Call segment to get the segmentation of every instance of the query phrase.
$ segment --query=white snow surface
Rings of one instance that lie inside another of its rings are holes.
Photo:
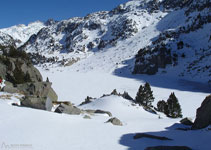
[[[46,67],[37,66],[44,78],[48,78],[54,84],[52,85],[59,97],[59,101],[70,101],[77,106],[84,101],[87,96],[98,98],[91,103],[81,106],[82,109],[100,109],[109,111],[116,117],[122,121],[123,126],[114,126],[109,123],[105,123],[110,117],[103,115],[95,115],[90,117],[93,119],[83,119],[84,114],[76,116],[74,115],[58,114],[51,112],[14,106],[10,106],[14,101],[19,104],[14,94],[10,99],[6,99],[1,95],[9,94],[0,92],[0,149],[7,149],[15,145],[22,149],[47,150],[56,150],[60,149],[67,150],[92,150],[129,150],[144,149],[149,146],[167,145],[182,146],[188,146],[195,150],[210,150],[211,144],[210,142],[211,132],[207,129],[195,131],[186,131],[174,130],[177,128],[188,127],[178,124],[180,119],[171,119],[160,113],[157,115],[146,111],[141,107],[137,105],[132,105],[132,102],[117,96],[110,96],[99,98],[104,94],[109,94],[114,89],[121,93],[127,91],[134,99],[138,90],[139,86],[148,81],[151,85],[155,99],[154,107],[159,100],[167,100],[172,91],[174,92],[178,99],[182,109],[183,117],[190,117],[195,120],[196,110],[201,104],[205,97],[211,93],[211,89],[207,84],[208,76],[201,76],[193,78],[189,76],[181,78],[178,75],[183,64],[172,69],[169,65],[168,74],[164,74],[161,69],[158,74],[153,76],[141,75],[131,75],[134,62],[134,57],[140,48],[150,44],[152,38],[157,36],[163,30],[175,25],[170,18],[166,17],[167,13],[163,13],[159,12],[150,16],[140,10],[139,14],[143,13],[143,16],[133,16],[137,23],[139,29],[138,33],[126,40],[119,40],[115,47],[107,47],[100,51],[92,51],[64,54],[55,51],[52,55],[63,58],[80,57],[80,61],[68,67],[55,66],[51,64],[46,64]],[[161,141],[144,138],[135,140],[133,138],[134,134],[139,132],[168,137],[174,140],[170,141]],[[140,0],[134,0],[127,3],[123,7],[130,7],[130,10],[135,9]],[[165,29],[158,29],[157,23],[165,16],[166,18],[162,23],[166,24],[170,27],[160,25]],[[64,35],[60,34],[53,37],[59,42]],[[89,37],[90,41],[98,34],[96,32],[92,32]],[[78,45],[88,44],[89,40],[80,42],[79,41]],[[179,18],[180,12],[178,11],[174,14],[175,18]],[[42,43],[38,46],[44,51]],[[48,57],[49,55],[47,51],[43,53]],[[184,37],[184,39],[193,39],[188,37]],[[211,27],[206,27],[209,32]],[[115,21],[115,15],[111,18]],[[191,54],[189,60],[193,60]],[[88,29],[82,32],[87,33]],[[193,33],[191,36],[198,36]],[[204,33],[199,39],[203,38]],[[33,47],[28,46],[29,50]],[[185,20],[177,20],[182,22]]]
[[[157,115],[147,112],[141,107],[137,105],[132,105],[132,102],[117,96],[110,96],[99,98],[104,94],[108,94],[114,89],[121,93],[126,90],[134,99],[139,86],[147,81],[151,83],[155,98],[154,106],[156,106],[156,102],[162,99],[166,100],[171,92],[175,92],[175,94],[178,98],[182,108],[183,116],[187,117],[195,118],[196,109],[198,108],[203,100],[209,93],[204,91],[203,86],[195,82],[182,81],[178,78],[174,78],[160,75],[153,76],[139,75],[123,77],[114,74],[110,72],[93,70],[86,72],[79,72],[72,70],[70,66],[69,69],[65,68],[58,68],[47,71],[40,69],[44,77],[49,77],[50,81],[53,82],[53,87],[59,96],[59,100],[66,100],[78,105],[88,96],[96,97],[97,99],[91,103],[81,106],[82,109],[98,109],[110,111],[114,117],[120,118],[124,126],[114,126],[109,123],[105,123],[109,118],[108,116],[100,115],[91,116],[92,119],[83,119],[84,114],[79,116],[60,114],[39,110],[8,105],[12,103],[0,97],[0,111],[1,115],[0,132],[0,143],[3,147],[8,146],[25,144],[25,149],[47,150],[66,149],[82,150],[88,149],[99,150],[116,149],[120,150],[135,149],[143,149],[148,146],[169,145],[188,146],[196,150],[209,150],[210,146],[209,141],[211,134],[207,129],[196,131],[183,131],[175,130],[175,128],[187,127],[182,125],[178,124],[180,119],[171,119],[160,113]],[[160,141],[148,139],[142,139],[134,140],[133,137],[138,132],[164,136],[174,139],[173,141]],[[160,114],[162,119],[158,119]]]

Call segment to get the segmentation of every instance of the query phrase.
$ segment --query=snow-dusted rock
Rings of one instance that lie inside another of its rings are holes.
[[[105,123],[112,123],[113,125],[122,126],[123,125],[122,122],[117,118],[115,117],[110,119]]]
[[[78,108],[72,105],[67,105],[62,103],[56,108],[55,112],[58,113],[63,113],[73,115],[77,115],[81,114],[82,111]]]

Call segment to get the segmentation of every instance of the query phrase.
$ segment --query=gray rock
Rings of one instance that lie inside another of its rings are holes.
[[[33,108],[37,109],[46,110],[46,99],[42,98],[38,98],[37,96],[25,96],[21,102],[21,106]]]
[[[86,115],[82,118],[87,119],[91,119],[91,117],[87,115]]]
[[[7,47],[3,47],[5,52],[11,52],[7,54],[9,56],[5,56],[6,54],[0,56],[0,75],[2,78],[6,80],[5,85],[5,86],[2,90],[2,91],[10,93],[20,93],[26,96],[21,100],[21,105],[27,107],[46,110],[51,110],[52,106],[53,106],[52,101],[57,101],[58,97],[54,90],[51,87],[52,84],[49,82],[42,82],[43,80],[41,75],[39,71],[32,64],[28,58],[26,54],[19,51],[14,48]]]
[[[92,114],[106,114],[110,117],[112,117],[112,113],[108,111],[100,110],[91,110],[87,109],[89,110],[84,110],[86,113],[94,115]]]
[[[24,107],[29,107],[39,109],[48,110],[50,111],[53,105],[52,104],[53,101],[57,101],[58,99],[58,97],[54,90],[51,87],[51,83],[49,82],[37,82],[33,83],[30,83],[20,84],[15,87],[25,95],[25,98],[21,101],[21,105],[26,106]]]
[[[79,115],[83,112],[78,108],[76,107],[71,105],[61,104],[60,104],[55,111],[55,112],[59,113],[63,113],[73,115]]]
[[[106,114],[110,117],[112,117],[112,113],[108,111],[101,110],[97,110],[93,113],[104,114]]]
[[[94,100],[96,99],[88,96],[87,96],[84,102],[83,102],[78,106],[80,106],[90,103]]]
[[[180,119],[180,123],[185,125],[192,126],[193,124],[192,119],[190,118],[186,118],[188,117],[184,118],[181,120]]]
[[[122,122],[117,118],[115,117],[110,119],[105,123],[109,123],[109,122],[113,124],[113,125],[122,126],[123,125]]]
[[[20,91],[16,88],[15,88],[11,82],[5,81],[5,85],[2,90],[3,91],[9,93],[19,93]]]
[[[211,95],[210,95],[208,96],[207,96],[203,102],[202,101],[201,107],[197,109],[197,111],[196,118],[192,127],[192,129],[201,129],[206,127],[210,125],[211,125]]]
[[[39,71],[29,62],[25,61],[27,60],[23,60],[20,58],[13,58],[9,57],[1,56],[0,60],[0,76],[2,76],[5,80],[9,81],[14,84],[21,84],[27,82],[40,82],[43,80],[41,75]]]

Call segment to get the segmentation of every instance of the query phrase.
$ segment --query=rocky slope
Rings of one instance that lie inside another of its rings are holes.
[[[162,7],[166,9],[171,10],[165,18],[159,22],[158,27],[162,31],[158,36],[153,39],[151,44],[139,50],[138,54],[136,56],[136,64],[134,69],[134,73],[140,73],[155,74],[159,68],[165,68],[167,64],[171,64],[174,66],[180,66],[182,70],[179,75],[183,76],[186,74],[193,76],[201,75],[205,75],[211,77],[211,62],[210,64],[211,56],[211,13],[210,8],[211,2],[207,0],[203,1],[196,1],[192,0],[182,1],[183,0],[174,1],[168,0],[158,3],[158,10]],[[172,22],[165,27],[165,22],[169,20]]]

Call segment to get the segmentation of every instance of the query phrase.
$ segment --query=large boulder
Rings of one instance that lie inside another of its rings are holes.
[[[82,112],[80,109],[70,104],[71,105],[67,105],[63,103],[61,103],[57,108],[55,111],[57,113],[63,113],[73,115],[80,115]]]
[[[196,118],[192,127],[192,129],[201,129],[206,127],[210,125],[211,125],[211,95],[210,95],[208,96],[207,96],[203,102],[202,101],[201,107],[197,109],[197,111]]]
[[[21,84],[17,85],[17,89],[22,92],[25,96],[25,97],[21,102],[22,105],[28,107],[39,109],[48,110],[50,111],[53,105],[52,104],[53,101],[57,101],[58,99],[58,97],[54,90],[51,87],[51,83],[49,82],[37,82],[33,83],[29,83]]]
[[[184,117],[181,121],[180,119],[180,123],[188,126],[192,126],[193,124],[192,119],[187,117],[185,119]]]
[[[11,82],[7,81],[6,80],[5,85],[2,89],[2,91],[9,93],[16,93],[21,92],[16,88],[15,88]]]
[[[95,110],[87,109],[89,110],[84,110],[84,112],[92,115],[95,114],[106,114],[110,117],[112,117],[112,113],[108,111],[101,110],[97,109],[99,110]]]
[[[123,125],[122,122],[117,118],[115,117],[110,119],[105,123],[109,123],[109,122],[113,124],[113,125],[122,126]]]

